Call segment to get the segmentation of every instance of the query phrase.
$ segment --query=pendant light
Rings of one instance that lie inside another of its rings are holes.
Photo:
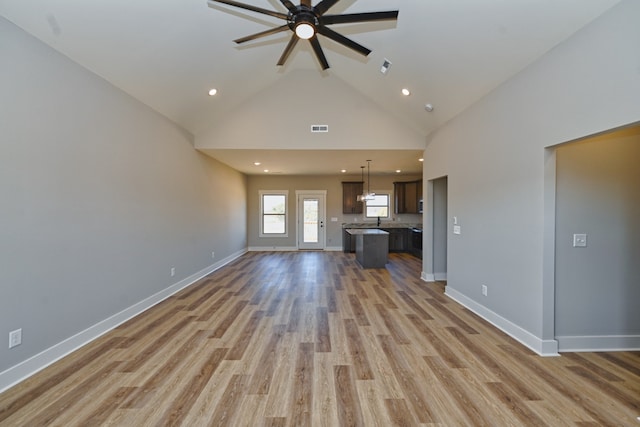
[[[375,198],[375,193],[371,192],[370,187],[370,164],[371,160],[367,160],[367,168],[368,172],[367,185],[367,192],[365,196],[365,200],[369,201],[370,200],[374,200]]]
[[[362,194],[357,196],[357,200],[360,201],[367,201],[374,200],[375,198],[375,193],[370,192],[370,164],[371,160],[367,160],[367,191]],[[364,166],[361,166],[362,172],[362,176],[364,172]]]
[[[363,192],[363,194],[358,194],[356,200],[359,202],[361,202],[365,200],[365,193]],[[361,166],[361,181],[363,184],[363,189],[364,191],[364,166]]]

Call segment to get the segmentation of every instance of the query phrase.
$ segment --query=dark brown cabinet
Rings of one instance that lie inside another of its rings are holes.
[[[384,228],[383,230],[389,232],[389,252],[403,252],[407,251],[407,228]]]
[[[342,182],[343,196],[343,214],[363,214],[363,204],[361,201],[357,201],[357,196],[362,194],[364,189],[364,183],[361,181],[354,182]]]
[[[422,213],[422,180],[415,180],[417,181],[398,182],[394,182],[395,209],[394,210],[396,214],[413,213]]]

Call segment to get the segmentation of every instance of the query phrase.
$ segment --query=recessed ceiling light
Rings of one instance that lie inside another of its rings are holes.
[[[409,89],[405,88],[402,89],[402,94],[405,96],[409,96],[411,93]]]
[[[268,169],[264,169],[264,172],[267,173],[270,171]]]
[[[425,160],[423,158],[419,158],[418,160],[419,162],[423,162]]]
[[[261,165],[261,162],[254,162],[254,165],[257,166]]]
[[[401,173],[401,171],[402,170],[398,169],[394,172],[399,173]]]
[[[342,169],[341,172],[342,173],[346,173],[347,172],[346,169]]]
[[[208,93],[211,96],[215,96],[217,93],[217,89],[213,88],[214,89],[210,89]]]
[[[432,104],[426,104],[425,106],[425,110],[429,112],[431,112],[435,109],[434,108]]]

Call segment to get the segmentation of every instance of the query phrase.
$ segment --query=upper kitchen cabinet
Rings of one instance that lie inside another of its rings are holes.
[[[363,214],[363,203],[357,200],[358,195],[362,195],[364,188],[364,183],[361,181],[357,181],[353,182],[342,182],[343,194],[343,214]]]
[[[418,213],[422,213],[422,180],[414,180],[416,181],[398,182],[394,182],[395,210],[395,214]]]

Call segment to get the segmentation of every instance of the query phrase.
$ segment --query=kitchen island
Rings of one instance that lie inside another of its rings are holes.
[[[388,259],[389,237],[389,233],[385,231],[377,229],[346,229],[345,231],[353,238],[355,238],[356,259],[363,268],[385,268]]]
[[[342,239],[343,251],[346,253],[355,253],[355,247],[356,239],[355,235],[348,234],[347,229],[378,229],[389,233],[388,240],[389,245],[388,252],[402,252],[409,253],[421,259],[422,257],[422,224],[418,223],[410,223],[384,222],[378,225],[375,222],[371,223],[342,223],[343,234]]]

